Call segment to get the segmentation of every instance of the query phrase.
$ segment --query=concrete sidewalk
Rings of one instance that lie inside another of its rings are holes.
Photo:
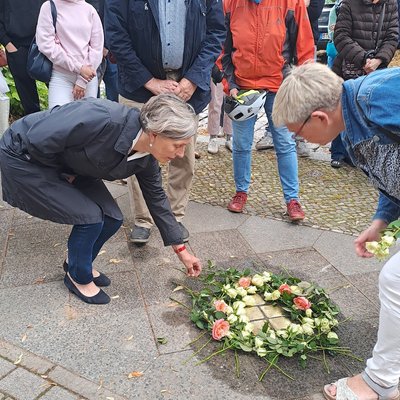
[[[321,362],[312,359],[304,371],[292,359],[281,364],[297,380],[291,381],[272,369],[261,383],[257,378],[267,365],[255,356],[241,355],[241,375],[236,379],[233,354],[227,353],[199,366],[193,365],[212,351],[207,347],[187,363],[185,362],[201,344],[187,345],[201,333],[189,320],[187,310],[170,301],[170,297],[185,301],[183,292],[172,292],[177,285],[187,280],[177,259],[170,248],[164,248],[158,231],[154,229],[149,244],[140,248],[128,244],[127,236],[130,219],[126,186],[110,183],[109,187],[127,217],[125,225],[112,240],[108,242],[96,261],[96,268],[110,276],[113,284],[105,290],[113,299],[107,306],[90,306],[70,295],[63,284],[62,264],[66,251],[66,241],[70,228],[33,218],[0,202],[0,399],[36,400],[121,399],[270,399],[277,400],[302,399],[320,399],[323,384],[359,371],[364,367],[362,363],[339,357],[329,360],[330,374],[324,371]],[[205,263],[212,259],[219,267],[233,266],[239,268],[250,267],[257,271],[267,270],[275,272],[285,268],[298,277],[317,282],[331,293],[331,297],[342,309],[343,317],[350,320],[339,328],[343,345],[349,345],[355,354],[364,358],[370,355],[376,336],[378,316],[377,278],[381,265],[373,260],[362,260],[353,255],[353,236],[248,214],[234,215],[221,207],[191,202],[184,222],[191,234],[189,247]],[[133,371],[143,372],[142,376],[134,378],[127,377]],[[166,338],[167,344],[159,344],[157,338]]]

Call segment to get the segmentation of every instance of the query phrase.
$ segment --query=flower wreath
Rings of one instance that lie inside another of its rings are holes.
[[[292,378],[276,365],[280,357],[297,357],[301,366],[305,367],[309,353],[323,352],[322,360],[328,371],[325,354],[342,354],[354,358],[349,348],[338,346],[339,338],[335,330],[339,323],[336,317],[341,311],[330,299],[324,290],[317,286],[288,275],[280,275],[267,272],[252,274],[249,268],[242,272],[232,268],[225,270],[216,270],[210,262],[208,274],[200,278],[205,286],[199,291],[194,291],[189,288],[185,288],[192,299],[190,318],[198,328],[206,331],[196,339],[193,343],[209,331],[212,337],[207,343],[213,340],[221,343],[221,348],[217,351],[198,363],[199,364],[229,349],[235,350],[235,361],[238,374],[238,360],[236,351],[254,352],[270,364],[259,379],[273,366],[289,378]],[[253,320],[249,315],[261,312],[263,308],[267,313],[266,317]],[[275,314],[268,317],[268,310]],[[206,346],[204,344],[194,355]],[[256,313],[248,312],[257,309]],[[281,324],[275,324],[279,319]]]

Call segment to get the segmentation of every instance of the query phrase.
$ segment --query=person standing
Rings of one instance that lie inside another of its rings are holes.
[[[304,220],[305,214],[299,201],[298,167],[295,141],[286,127],[276,128],[272,122],[271,115],[275,95],[281,84],[285,75],[289,72],[293,64],[301,64],[314,58],[314,42],[304,0],[226,0],[224,6],[228,31],[221,63],[226,75],[229,95],[235,97],[241,89],[267,90],[267,95],[264,107],[269,121],[277,157],[278,169],[289,219],[293,221]],[[233,121],[233,165],[236,193],[226,208],[232,212],[243,212],[247,199],[251,176],[251,155],[256,115],[244,121]],[[266,25],[264,21],[271,21]]]
[[[367,243],[381,240],[381,233],[390,222],[397,220],[400,216],[400,189],[399,182],[400,160],[400,99],[398,95],[400,84],[400,68],[391,68],[379,70],[364,77],[345,81],[334,73],[326,66],[316,63],[298,67],[286,78],[277,94],[273,112],[273,119],[276,125],[285,125],[310,142],[324,145],[340,135],[351,159],[368,177],[370,181],[379,191],[379,199],[373,220],[368,228],[362,232],[354,242],[356,254],[361,257],[374,257],[368,250]],[[340,379],[334,383],[326,385],[323,389],[324,397],[329,400],[350,399],[375,399],[398,400],[400,396],[398,388],[400,375],[400,287],[400,254],[398,250],[384,265],[379,276],[379,290],[380,308],[377,341],[363,372],[354,376]]]
[[[36,27],[40,9],[44,0],[0,0],[0,43],[5,47],[6,51],[9,68],[14,80],[17,92],[20,98],[22,106],[26,115],[40,111],[39,97],[36,86],[36,81],[29,76],[26,68],[29,48],[32,41],[35,35]]]
[[[120,102],[128,106],[141,108],[152,96],[164,93],[174,93],[193,106],[198,115],[210,101],[210,88],[211,70],[221,50],[225,32],[222,4],[220,0],[201,0],[181,1],[155,0],[142,1],[126,0],[110,0],[106,2],[105,15],[105,23],[106,41],[118,65]],[[170,161],[168,167],[167,193],[174,214],[181,227],[184,241],[188,241],[189,233],[182,223],[185,213],[194,174],[195,148],[195,136],[187,147],[184,157]],[[149,239],[153,221],[144,202],[138,182],[129,178],[128,183],[132,209],[135,216],[135,224],[129,239],[135,244],[146,243]]]
[[[94,7],[83,0],[53,0],[57,10],[57,17],[56,28],[54,25],[49,1],[45,2],[40,11],[36,33],[36,40],[39,50],[54,64],[49,85],[49,108],[86,97],[97,97],[98,85],[96,71],[102,60],[104,40],[103,30],[100,18]]]

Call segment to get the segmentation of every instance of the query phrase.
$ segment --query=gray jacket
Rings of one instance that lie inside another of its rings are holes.
[[[136,175],[147,205],[166,245],[182,243],[181,230],[171,210],[169,202],[162,187],[160,169],[157,161],[150,155],[128,162],[127,158],[133,140],[141,129],[138,110],[129,108],[114,102],[92,98],[73,102],[51,110],[29,115],[15,122],[5,133],[0,143],[0,164],[2,179],[3,199],[11,205],[39,218],[63,224],[88,224],[101,222],[104,214],[117,219],[122,219],[122,213],[101,179],[110,181]],[[77,176],[72,185],[67,179],[71,175]]]

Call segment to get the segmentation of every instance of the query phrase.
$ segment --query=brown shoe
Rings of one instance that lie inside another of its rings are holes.
[[[304,219],[305,218],[305,214],[303,210],[302,209],[301,204],[295,199],[291,199],[287,205],[287,213],[291,221],[299,221]]]
[[[229,203],[227,207],[229,211],[237,213],[242,213],[244,209],[245,205],[247,201],[247,194],[244,192],[237,192],[235,195]]]

